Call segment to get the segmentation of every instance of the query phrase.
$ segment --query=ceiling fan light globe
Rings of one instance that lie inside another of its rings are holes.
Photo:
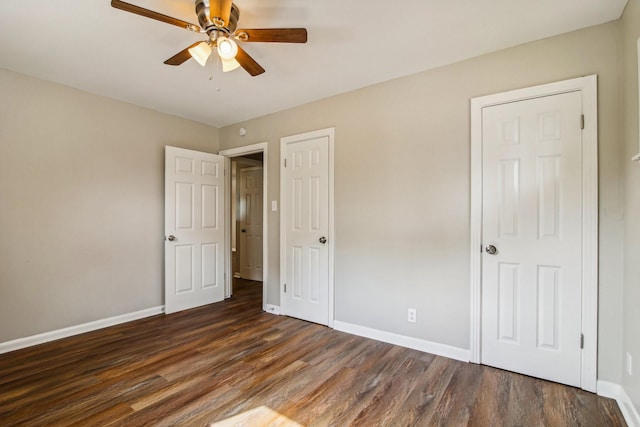
[[[205,66],[208,59],[211,54],[212,50],[207,42],[202,42],[194,47],[189,49],[189,53],[201,66]]]
[[[223,72],[227,72],[232,71],[240,67],[241,66],[239,62],[237,60],[233,59],[228,60],[224,59],[221,59]]]
[[[218,54],[222,60],[230,60],[235,58],[238,52],[238,47],[235,41],[229,38],[225,37],[220,37],[217,41],[217,46]]]

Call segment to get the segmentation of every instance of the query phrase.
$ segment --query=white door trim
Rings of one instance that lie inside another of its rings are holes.
[[[582,213],[582,329],[584,336],[584,348],[582,352],[581,375],[581,389],[596,392],[597,368],[598,273],[598,206],[597,75],[584,77],[486,96],[471,99],[471,190],[470,233],[470,348],[471,362],[481,363],[481,309],[482,273],[481,269],[482,225],[482,109],[491,106],[545,96],[578,91],[582,92],[584,118],[582,168],[582,194],[583,198]]]
[[[230,171],[230,162],[229,158],[243,156],[263,152],[263,299],[263,310],[267,312],[267,299],[269,283],[268,258],[268,246],[269,241],[268,236],[268,176],[268,143],[264,142],[236,148],[219,151],[219,155],[226,157],[225,166],[225,171]],[[233,272],[231,264],[231,226],[230,215],[231,179],[229,178],[225,187],[225,202],[227,207],[225,210],[225,272],[225,297],[230,297]]]
[[[329,204],[328,223],[328,245],[329,267],[328,278],[329,282],[328,297],[329,314],[328,323],[328,327],[334,328],[334,261],[335,241],[334,218],[334,143],[335,129],[333,127],[285,137],[280,139],[280,204],[281,208],[286,206],[286,192],[285,169],[284,165],[286,153],[285,145],[287,144],[305,140],[326,137],[328,138],[328,156],[329,166],[328,189]],[[280,209],[280,305],[281,313],[286,315],[286,301],[284,293],[284,286],[286,274],[286,224],[287,218],[285,209]]]

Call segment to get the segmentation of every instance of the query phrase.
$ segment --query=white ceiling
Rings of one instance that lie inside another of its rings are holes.
[[[219,127],[235,123],[369,85],[531,41],[610,21],[620,17],[627,0],[406,0],[398,2],[375,0],[234,0],[241,10],[238,28],[306,27],[309,35],[308,44],[243,44],[244,49],[266,69],[266,73],[254,78],[241,69],[224,74],[211,63],[204,69],[192,60],[178,67],[164,65],[163,61],[203,37],[177,27],[112,8],[109,0],[0,0],[0,67]],[[128,0],[134,4],[197,24],[193,0]]]

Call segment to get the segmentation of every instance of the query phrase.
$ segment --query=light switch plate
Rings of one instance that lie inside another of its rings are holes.
[[[273,200],[271,203],[271,210],[272,212],[276,212],[278,209],[278,204],[276,200]]]

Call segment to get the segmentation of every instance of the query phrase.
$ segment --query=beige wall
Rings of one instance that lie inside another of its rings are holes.
[[[163,301],[163,226],[164,146],[170,145],[210,152],[218,151],[218,129],[0,69],[0,342],[6,341],[162,305]]]
[[[629,0],[622,21],[622,40],[624,63],[623,71],[624,79],[624,153],[623,157],[625,193],[624,255],[624,341],[622,357],[620,363],[624,368],[627,351],[634,357],[634,376],[629,376],[624,369],[622,384],[639,412],[640,410],[640,219],[640,165],[629,160],[640,151],[638,127],[639,114],[638,105],[638,59],[636,43],[640,35],[640,0]]]
[[[221,129],[219,146],[223,149],[269,141],[269,193],[265,200],[279,200],[279,137],[332,126],[336,128],[335,158],[336,234],[335,303],[337,320],[463,348],[469,348],[469,237],[470,157],[469,100],[473,97],[591,74],[599,74],[600,202],[601,221],[599,378],[619,382],[622,339],[622,213],[620,84],[619,79],[619,21],[521,46],[348,93]],[[279,220],[278,213],[270,212],[269,304],[279,304]],[[417,307],[418,324],[406,323],[407,307]],[[237,136],[240,125],[248,129],[245,137]]]

